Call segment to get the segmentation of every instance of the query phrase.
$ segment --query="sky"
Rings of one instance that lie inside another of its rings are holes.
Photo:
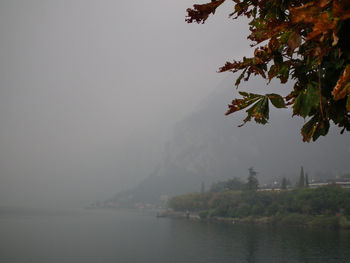
[[[164,144],[170,139],[174,126],[196,109],[228,74],[217,74],[217,70],[225,61],[250,55],[252,51],[247,40],[248,26],[245,20],[228,20],[231,3],[226,3],[205,25],[189,24],[185,23],[186,9],[196,3],[191,0],[146,0],[126,1],[104,0],[1,0],[0,5],[0,124],[0,205],[80,205],[109,196],[120,190],[133,186],[152,172],[164,153]]]
[[[129,187],[152,171],[163,151],[163,143],[169,139],[173,125],[193,110],[200,101],[204,99],[224,76],[215,72],[230,57],[246,53],[249,48],[246,44],[246,23],[233,23],[227,18],[229,11],[224,8],[205,25],[192,25],[185,22],[186,8],[191,7],[194,1],[148,0],[126,1],[104,0],[64,0],[60,1],[40,0],[1,0],[0,5],[0,33],[2,41],[0,48],[0,205],[83,202],[109,195],[123,188]]]

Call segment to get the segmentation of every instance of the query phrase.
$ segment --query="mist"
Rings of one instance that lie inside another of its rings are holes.
[[[239,133],[234,146],[239,149],[245,146],[252,155],[247,154],[245,159],[236,151],[237,157],[217,159],[229,161],[236,158],[236,165],[241,174],[251,165],[255,164],[266,177],[271,173],[273,153],[264,155],[265,149],[288,138],[294,138],[285,143],[285,160],[293,160],[287,170],[311,162],[309,170],[325,170],[325,159],[330,171],[339,173],[349,171],[350,167],[344,155],[350,148],[348,135],[338,136],[338,129],[333,129],[328,136],[316,143],[302,144],[298,130],[303,120],[298,120],[294,128],[283,130],[283,137],[273,125],[280,120],[291,119],[290,114],[275,115],[276,122],[271,121],[267,135],[273,130],[276,134],[275,141],[261,137],[258,145],[251,139],[257,135],[253,130],[266,129],[252,124],[240,129],[236,128],[243,116],[223,117],[226,107],[236,93],[231,76],[216,73],[217,69],[227,60],[238,59],[252,52],[246,39],[248,32],[246,21],[230,21],[224,7],[204,25],[185,24],[185,12],[194,2],[185,0],[177,1],[107,1],[78,0],[70,1],[18,1],[8,0],[0,2],[0,31],[2,42],[0,49],[0,205],[63,206],[82,206],[94,200],[106,198],[120,191],[134,187],[160,167],[169,167],[166,162],[175,162],[168,148],[174,143],[180,146],[182,138],[177,138],[179,126],[188,124],[186,120],[200,110],[212,96],[214,91],[221,88],[224,80],[228,91],[222,98],[222,109],[216,110],[214,116],[225,121],[232,129],[232,137]],[[246,84],[245,89],[253,91],[261,90],[265,83],[255,80],[250,84]],[[285,168],[282,164],[273,171],[276,177]],[[197,131],[201,130],[194,122],[191,127]],[[272,89],[280,90],[279,84],[275,83]],[[208,119],[207,126],[212,122],[208,112]],[[305,156],[305,163],[301,163],[301,156]],[[246,161],[254,155],[255,161]],[[220,164],[227,171],[230,167]],[[297,148],[294,141],[300,141]],[[205,120],[198,125],[205,125]]]

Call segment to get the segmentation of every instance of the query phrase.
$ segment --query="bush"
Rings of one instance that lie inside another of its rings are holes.
[[[310,217],[306,215],[298,214],[294,213],[292,214],[281,216],[279,222],[276,223],[284,225],[296,226],[307,225],[310,220]]]
[[[247,204],[242,204],[239,208],[238,206],[237,213],[237,217],[241,218],[245,217],[249,217],[247,216],[251,215],[251,210],[249,205]]]
[[[350,220],[348,220],[345,216],[341,216],[339,219],[339,227],[345,229],[350,229]]]
[[[340,224],[339,223],[339,217],[333,216],[325,216],[321,215],[314,218],[312,220],[309,224],[313,227],[326,228],[330,228],[335,229],[339,228]]]
[[[208,218],[209,214],[209,211],[202,211],[198,213],[198,214],[201,220],[202,219],[203,220]]]
[[[260,216],[264,214],[264,208],[261,204],[257,204],[253,206],[251,210],[252,214],[255,216]]]

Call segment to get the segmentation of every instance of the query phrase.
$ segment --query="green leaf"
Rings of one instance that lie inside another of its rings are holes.
[[[275,77],[278,73],[278,67],[276,65],[272,65],[269,70],[268,73],[269,81],[271,81],[271,79]]]
[[[277,108],[286,108],[286,107],[283,97],[277,94],[268,94],[265,96],[267,96],[273,105],[274,106]]]
[[[249,106],[257,101],[262,97],[261,95],[243,92],[239,92],[239,94],[246,98],[241,99],[237,99],[233,100],[231,105],[228,105],[229,108],[225,114],[226,115],[228,115],[237,111],[239,111]]]
[[[243,96],[243,99],[237,99],[232,101],[232,105],[229,105],[229,109],[226,113],[226,116],[236,111],[246,108],[251,105],[253,106],[246,110],[247,116],[243,121],[242,126],[247,122],[254,118],[255,122],[262,124],[267,124],[269,117],[269,100],[277,108],[285,108],[286,106],[283,97],[275,93],[263,95],[251,93],[243,92],[242,91],[238,93]]]
[[[254,120],[258,123],[262,124],[266,124],[269,118],[269,109],[268,100],[267,96],[262,96],[261,99],[245,112],[249,113],[248,114],[247,118],[243,121],[245,122],[249,120],[250,121],[253,116],[254,118]]]
[[[316,141],[318,138],[318,137],[327,135],[330,126],[329,121],[325,121],[327,120],[323,121],[322,121],[318,123],[317,128],[316,128],[312,138],[314,140],[312,141]]]
[[[312,109],[313,108],[315,108],[319,106],[319,91],[317,86],[310,83],[309,82],[306,89],[300,92],[295,101],[293,108],[294,115],[299,115],[303,117],[307,117]]]
[[[274,52],[273,58],[274,62],[275,65],[278,66],[282,64],[283,62],[283,57],[281,53],[279,52]]]
[[[278,72],[278,78],[280,79],[281,83],[286,83],[288,81],[289,75],[289,68],[286,64],[282,64]]]
[[[285,31],[287,32],[283,32],[280,37],[280,41],[282,44],[286,44],[288,41],[289,37],[291,33],[290,31]]]
[[[263,95],[251,93],[247,93],[247,92],[240,91],[239,94],[248,99],[252,99],[261,98],[263,97]]]

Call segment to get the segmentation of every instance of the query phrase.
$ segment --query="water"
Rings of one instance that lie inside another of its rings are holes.
[[[239,263],[254,262],[274,263],[305,262],[329,263],[336,262],[350,262],[350,231],[337,231],[315,230],[296,228],[276,228],[264,226],[230,225],[211,224],[164,218],[157,218],[151,214],[125,210],[111,211],[106,210],[56,211],[13,209],[2,209],[0,211],[0,263],[111,263],[186,262],[197,263],[216,262],[235,262]]]

